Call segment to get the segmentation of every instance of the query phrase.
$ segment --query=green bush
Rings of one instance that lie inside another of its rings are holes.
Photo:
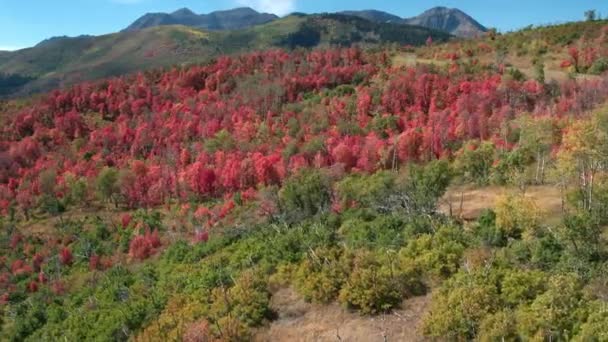
[[[342,224],[339,231],[343,237],[348,246],[352,248],[386,248],[397,249],[403,245],[404,241],[404,228],[405,222],[401,217],[393,215],[380,215],[370,220],[366,220],[359,218],[345,220]]]
[[[500,304],[498,290],[490,277],[481,273],[459,273],[448,281],[434,293],[429,312],[424,316],[422,328],[425,335],[432,337],[439,337],[451,340],[472,340],[477,336],[481,321],[496,311]],[[494,325],[494,322],[488,322],[487,325]]]
[[[354,256],[352,263],[353,267],[349,277],[339,295],[340,302],[349,307],[356,308],[361,314],[376,314],[388,311],[399,306],[404,299],[415,294],[420,294],[423,290],[418,272],[411,262],[400,262],[394,255],[386,254],[380,255],[369,252],[361,251]]]
[[[509,311],[500,311],[486,316],[481,323],[477,337],[481,341],[487,342],[496,341],[517,341],[518,339],[517,328],[513,312]]]
[[[581,283],[575,276],[567,275],[558,275],[550,278],[547,285],[547,291],[535,298],[533,302],[529,305],[519,308],[516,314],[519,334],[525,339],[539,338],[552,340],[569,339],[577,329],[579,324],[584,316],[584,309],[581,305]]]
[[[113,202],[117,206],[117,196],[120,190],[118,182],[119,178],[119,172],[114,168],[104,167],[99,174],[96,180],[96,189],[101,199],[109,202]]]
[[[608,340],[608,311],[606,307],[607,304],[603,301],[594,301],[589,306],[589,315],[585,323],[581,325],[579,332],[572,341],[601,341]]]
[[[590,74],[598,75],[602,74],[606,71],[608,71],[608,58],[604,57],[600,57],[602,58],[599,58],[592,64],[588,70]]]
[[[338,198],[341,204],[346,207],[352,203],[356,203],[362,207],[375,207],[380,203],[394,190],[395,184],[395,174],[387,171],[379,171],[370,175],[358,174],[350,175],[337,183],[336,187]]]
[[[282,211],[286,218],[290,222],[295,222],[328,211],[331,201],[331,187],[330,180],[323,170],[313,169],[306,169],[301,171],[286,181],[279,193],[279,200]]]
[[[210,153],[213,153],[217,151],[228,151],[233,149],[236,144],[231,134],[226,130],[221,130],[215,134],[212,138],[207,139],[204,144],[205,149]]]
[[[473,181],[483,186],[489,182],[490,177],[495,155],[495,148],[493,144],[489,142],[484,142],[480,143],[476,141],[471,141],[463,147],[456,158],[455,162],[456,168],[466,181]]]
[[[265,318],[269,318],[271,312],[269,307],[270,295],[267,289],[267,283],[260,278],[259,275],[255,274],[255,270],[250,270],[243,273],[237,280],[233,287],[227,289],[219,287],[213,290],[212,295],[212,303],[210,314],[216,321],[220,321],[225,318],[229,317],[234,318],[248,326],[257,326],[261,324]]]
[[[299,293],[303,295],[305,300],[320,303],[327,303],[332,301],[337,297],[339,292],[347,278],[351,268],[343,257],[341,248],[321,248],[308,253],[308,257],[301,262],[295,273],[294,280],[294,284]]]
[[[466,247],[466,239],[462,232],[459,228],[448,226],[444,226],[439,228],[436,234],[424,234],[408,243],[406,247],[402,249],[400,253],[405,257],[412,259],[418,267],[421,270],[432,279],[436,280],[445,279],[456,272],[460,267],[461,260]]]
[[[505,246],[507,242],[507,238],[503,231],[497,228],[496,223],[496,215],[494,211],[490,209],[484,209],[480,215],[475,226],[475,230],[474,231],[476,235],[480,240],[481,243],[486,246],[493,246],[498,247]]]
[[[507,272],[502,282],[501,289],[501,298],[505,304],[511,307],[515,307],[519,305],[528,303],[536,298],[537,296],[545,291],[546,287],[547,276],[543,272],[537,271],[515,270]]]
[[[438,160],[430,162],[423,166],[418,166],[414,165],[410,167],[408,174],[403,186],[400,190],[401,194],[397,197],[404,205],[404,209],[410,214],[422,214],[424,215],[435,214],[438,200],[443,196],[453,177],[453,172],[447,161],[443,160]]]

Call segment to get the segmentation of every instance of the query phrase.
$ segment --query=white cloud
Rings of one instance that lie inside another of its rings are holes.
[[[12,46],[0,45],[0,51],[13,51],[18,50],[23,48],[24,47]]]
[[[290,13],[294,11],[296,7],[297,0],[237,0],[238,4],[245,6],[251,7],[259,11],[264,12],[273,13],[277,15],[282,16]]]

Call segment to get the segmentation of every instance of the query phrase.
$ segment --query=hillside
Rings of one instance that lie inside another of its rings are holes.
[[[353,44],[376,45],[391,43],[421,45],[430,36],[437,41],[444,41],[450,38],[448,34],[417,27],[371,22],[353,17],[338,15],[315,15],[311,16],[291,16],[246,29],[230,31],[206,31],[183,26],[162,26],[95,37],[59,38],[46,41],[34,47],[0,55],[0,74],[25,81],[3,83],[1,94],[28,94],[66,86],[85,80],[92,80],[146,69],[193,63],[203,63],[219,55],[237,53],[259,49],[280,48],[314,47],[335,45],[344,46]]]
[[[50,53],[66,39],[53,39],[38,47],[69,67],[71,58],[96,61],[105,53],[129,56],[152,35],[180,44],[179,56],[208,45],[220,51],[207,63],[128,74],[95,82],[85,82],[36,97],[0,102],[0,340],[218,341],[337,338],[367,340],[374,331],[379,340],[604,340],[608,333],[606,270],[608,264],[607,231],[608,162],[608,80],[605,76],[560,78],[550,81],[516,72],[497,58],[506,43],[510,57],[528,60],[538,53],[527,32],[442,43],[445,33],[426,43],[429,30],[336,15],[294,16],[244,30],[212,32],[173,25],[101,37],[80,37],[58,56]],[[606,55],[607,37],[597,22],[551,28],[566,35],[584,27],[589,34],[545,50],[597,46],[596,58],[576,64],[579,75]],[[98,39],[106,39],[106,50],[78,56],[78,49],[94,51]],[[246,48],[256,52],[219,55]],[[319,47],[315,49],[279,49],[275,47]],[[162,49],[158,60],[172,57]],[[360,47],[335,47],[353,42]]]
[[[411,54],[409,59],[439,64],[468,63],[474,63],[488,67],[499,68],[511,73],[515,77],[526,77],[539,80],[554,81],[563,81],[569,78],[594,78],[608,71],[608,21],[604,20],[577,22],[535,27],[531,26],[518,31],[501,34],[490,34],[481,39],[452,41],[445,44],[436,44],[416,49],[415,58]],[[407,62],[405,57],[401,62]]]
[[[537,27],[501,34],[493,31],[474,39],[459,39],[417,26],[380,23],[350,15],[293,15],[242,30],[204,30],[178,25],[164,25],[98,37],[52,38],[31,49],[1,55],[0,92],[54,78],[73,85],[40,94],[0,101],[0,341],[214,341],[608,341],[608,89],[608,21],[601,20]],[[19,75],[35,69],[36,80]]]
[[[127,27],[124,31],[133,31],[151,27],[169,25],[178,25],[189,26],[209,30],[233,30],[246,28],[266,23],[278,19],[276,15],[265,13],[260,13],[250,8],[245,7],[222,11],[218,11],[207,14],[203,14],[199,15],[186,8],[181,9],[171,13],[150,13],[146,14]]]

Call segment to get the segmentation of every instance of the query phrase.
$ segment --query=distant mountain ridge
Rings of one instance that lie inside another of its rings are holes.
[[[436,7],[430,9],[415,17],[409,18],[403,18],[386,12],[374,10],[350,11],[339,12],[346,15],[357,16],[368,20],[385,23],[405,24],[425,27],[436,30],[446,32],[459,37],[468,38],[477,37],[488,31],[487,28],[482,25],[470,16],[459,9],[442,7]]]
[[[148,13],[138,19],[123,31],[135,31],[150,27],[169,25],[181,25],[211,30],[230,30],[247,28],[280,19],[277,15],[266,13],[260,13],[248,7],[244,7],[223,11],[218,11],[207,14],[197,14],[187,8],[183,8],[172,13]],[[373,22],[420,26],[449,33],[456,36],[468,38],[479,36],[488,30],[467,14],[460,10],[443,7],[435,7],[413,18],[402,18],[396,15],[378,10],[342,11],[337,14],[359,17]]]
[[[260,13],[248,7],[242,7],[229,10],[212,12],[208,14],[197,14],[189,9],[185,8],[180,9],[172,13],[148,13],[138,19],[123,31],[135,31],[150,27],[170,25],[181,25],[199,28],[209,30],[230,30],[241,29],[270,22],[279,18],[279,17],[273,14],[265,13]]]
[[[160,25],[100,36],[60,37],[51,38],[33,47],[12,52],[0,53],[0,97],[31,94],[80,82],[125,74],[141,70],[204,62],[221,55],[273,48],[310,48],[327,46],[376,45],[391,43],[403,45],[423,45],[429,36],[436,42],[445,41],[453,37],[446,33],[418,26],[402,25],[367,20],[354,16],[334,14],[302,15],[293,14],[264,24],[233,30],[212,30],[182,25]],[[180,10],[172,15],[195,19],[187,10]]]
[[[391,14],[386,12],[375,10],[364,10],[360,11],[346,11],[338,12],[341,14],[355,16],[368,20],[377,22],[386,23],[391,23],[402,24],[404,23],[404,19],[396,15]]]

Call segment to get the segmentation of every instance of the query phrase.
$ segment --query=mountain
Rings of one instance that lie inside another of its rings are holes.
[[[219,55],[271,48],[284,48],[311,47],[335,45],[347,46],[355,43],[366,45],[389,43],[420,45],[431,35],[435,41],[447,41],[451,36],[445,33],[421,27],[368,21],[357,17],[335,14],[317,15],[292,15],[260,25],[238,30],[206,30],[180,25],[164,25],[94,37],[86,36],[71,38],[60,37],[47,40],[34,47],[0,55],[0,75],[10,82],[10,86],[0,84],[4,95],[21,95],[44,91],[86,80],[91,80],[128,73],[140,70],[192,63],[204,62]],[[179,11],[182,17],[191,16],[185,11]]]
[[[247,7],[223,11],[218,11],[207,14],[203,14],[199,15],[186,8],[183,8],[172,13],[148,13],[138,19],[123,31],[135,31],[150,27],[170,25],[181,25],[200,28],[210,30],[229,30],[246,28],[257,25],[266,23],[278,19],[277,15],[266,13],[260,13]]]
[[[404,20],[405,23],[412,25],[417,25],[450,33],[456,36],[469,38],[472,37],[478,37],[488,30],[483,26],[470,16],[458,9],[442,7],[436,7],[426,11],[418,16]]]
[[[213,12],[199,15],[186,8],[181,9],[172,13],[149,13],[143,16],[128,27],[124,31],[135,31],[150,27],[169,25],[181,25],[212,30],[229,30],[246,28],[270,22],[279,19],[276,15],[265,13],[260,13],[250,8],[245,7],[230,10]],[[435,7],[413,18],[402,18],[393,14],[376,10],[346,11],[339,12],[336,14],[354,16],[380,23],[406,24],[425,27],[449,33],[456,36],[468,38],[479,36],[488,30],[470,16],[458,9],[452,9],[444,7]]]
[[[452,9],[444,7],[435,7],[413,18],[404,18],[385,12],[374,10],[350,11],[339,12],[346,15],[352,15],[372,21],[384,23],[406,24],[426,27],[436,30],[446,32],[459,37],[467,38],[478,37],[488,30],[470,16],[458,9]]]
[[[341,14],[355,16],[368,20],[377,22],[386,23],[391,23],[402,24],[404,23],[404,19],[396,15],[391,14],[386,12],[375,10],[363,10],[359,11],[346,11],[338,12]]]

